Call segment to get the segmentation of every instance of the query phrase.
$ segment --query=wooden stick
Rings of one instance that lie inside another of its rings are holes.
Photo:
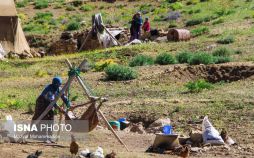
[[[79,105],[77,105],[73,107],[72,106],[72,110],[76,109],[76,108],[85,106],[90,104],[94,102],[95,101],[90,101]]]
[[[84,41],[78,51],[79,53],[81,51],[88,39],[88,37],[90,37],[92,30],[92,28],[88,33]]]
[[[104,25],[102,25],[105,30],[110,36],[112,38],[116,41],[118,45],[122,46],[122,44],[110,33]]]
[[[129,150],[127,147],[120,138],[115,132],[114,130],[109,123],[103,113],[99,110],[98,111],[99,113],[102,117],[104,121],[105,121],[109,128],[112,132],[114,135],[123,146],[124,144],[124,146],[127,150],[128,152]],[[77,79],[79,83],[85,92],[87,96],[88,96],[91,101],[94,100],[95,97],[89,95],[90,93],[91,95],[91,93],[87,87],[85,86],[83,82],[79,76],[76,76]],[[69,60],[67,58],[66,60],[67,62],[69,67],[71,68],[72,66]],[[99,108],[101,106],[100,104]]]
[[[85,90],[85,94],[90,98],[91,98],[91,93],[90,95],[91,92],[89,90],[84,84],[79,76],[75,76],[78,81],[81,85],[84,90]],[[66,59],[66,62],[70,69],[71,67],[72,69],[72,65],[68,59]],[[82,68],[82,66],[88,61],[84,60],[80,65],[80,68]]]
[[[123,146],[124,144],[124,146],[129,153],[129,150],[127,146],[126,147],[126,143],[125,145],[124,143],[116,133],[112,127],[109,123],[104,115],[101,111],[102,110],[98,110],[99,115],[100,114],[107,125],[108,127],[114,135]]]

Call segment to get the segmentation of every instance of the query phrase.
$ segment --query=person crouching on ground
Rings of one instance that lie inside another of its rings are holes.
[[[135,39],[139,39],[140,37],[141,32],[141,28],[143,21],[141,15],[141,13],[140,12],[136,13],[133,17],[131,22],[131,26],[130,30],[131,36],[130,41],[134,40]]]
[[[43,112],[44,112],[51,102],[55,100],[55,99],[59,94],[61,90],[62,79],[59,77],[54,77],[51,84],[47,85],[37,99],[36,102],[35,112],[33,117],[32,120],[37,120]],[[42,119],[38,125],[43,123],[44,124],[49,125],[47,126],[53,125],[54,121],[54,108],[57,108],[57,105],[55,104],[53,109],[50,110]],[[49,138],[52,136],[52,131],[48,130],[44,131],[40,131],[40,128],[39,130],[40,132],[36,134],[39,134],[43,136],[43,141],[48,142],[46,143],[50,143],[54,142]],[[67,108],[71,108],[71,104],[67,97],[66,97],[64,93],[61,97],[64,103],[66,104]],[[60,108],[58,109],[62,112],[64,112],[64,110]]]
[[[150,23],[148,18],[145,18],[145,21],[142,27],[143,33],[143,39],[146,39],[150,37]]]

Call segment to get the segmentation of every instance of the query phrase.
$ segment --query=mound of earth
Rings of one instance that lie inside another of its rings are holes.
[[[163,75],[170,75],[170,78],[183,81],[187,81],[200,79],[204,79],[208,81],[213,83],[223,81],[229,82],[236,81],[243,79],[245,79],[254,75],[254,64],[248,64],[234,63],[231,63],[227,64],[207,65],[186,66],[185,67],[177,66],[170,70],[168,69],[164,71]]]

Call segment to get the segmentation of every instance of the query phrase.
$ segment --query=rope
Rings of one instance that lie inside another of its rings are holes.
[[[79,76],[80,78],[80,69],[75,67],[74,68],[70,68],[70,71],[68,73],[69,78],[72,76]]]
[[[81,71],[80,68],[74,67],[72,69],[71,67],[68,73],[69,78],[72,76],[78,76],[83,82],[89,91],[90,96],[91,95],[95,95],[94,94],[92,90],[88,84],[83,80],[82,79],[80,75]],[[68,100],[70,100],[70,85],[67,90],[68,90]]]
[[[68,73],[68,77],[70,78],[72,76],[80,76],[80,69],[76,67],[73,67],[72,69],[71,67]],[[70,100],[70,84],[67,89],[68,97],[69,102]]]

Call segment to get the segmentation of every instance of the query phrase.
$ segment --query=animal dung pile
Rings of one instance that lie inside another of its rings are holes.
[[[48,52],[50,53],[48,54],[53,54],[57,55],[67,53],[73,53],[77,51],[77,40],[73,38],[73,35],[71,33],[67,32],[63,32],[61,36],[60,40],[57,41],[53,43],[50,47]]]
[[[168,32],[167,37],[168,41],[186,41],[190,40],[191,36],[190,31],[185,29],[170,29]]]

